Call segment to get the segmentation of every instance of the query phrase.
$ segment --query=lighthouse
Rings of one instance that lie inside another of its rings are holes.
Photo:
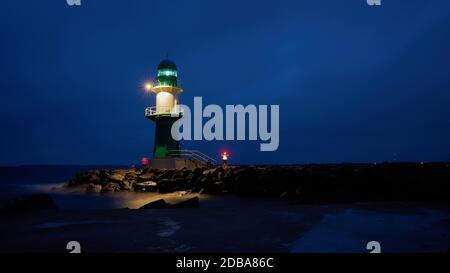
[[[179,95],[183,90],[178,85],[178,77],[177,68],[174,62],[166,58],[166,59],[160,62],[157,69],[157,83],[153,86],[146,86],[146,90],[153,92],[155,96],[156,105],[146,108],[146,117],[155,122],[155,132],[153,152],[153,159],[164,158],[171,156],[171,151],[180,151],[180,145],[179,141],[174,140],[171,134],[171,128],[174,122],[180,118],[182,114],[178,102]]]
[[[183,113],[179,104],[179,95],[184,91],[179,87],[177,67],[174,62],[166,58],[158,64],[157,73],[157,81],[154,85],[149,83],[145,85],[145,89],[155,94],[156,105],[146,108],[145,113],[146,117],[155,123],[155,130],[153,154],[150,164],[151,168],[163,168],[167,169],[176,168],[176,169],[185,168],[192,169],[200,167],[215,165],[216,160],[196,150],[181,150],[180,146],[180,142],[172,137],[172,126],[177,120],[183,117]]]

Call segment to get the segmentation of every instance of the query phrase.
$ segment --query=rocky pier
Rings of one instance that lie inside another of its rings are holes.
[[[149,168],[139,169],[135,168],[125,169],[102,169],[78,173],[74,178],[66,183],[66,187],[85,187],[87,192],[112,192],[127,191],[167,193],[181,191],[204,194],[232,194],[246,196],[280,197],[306,203],[315,202],[399,201],[445,201],[450,200],[450,163],[386,163],[384,164],[335,164],[280,166],[246,166],[188,169],[153,169]]]

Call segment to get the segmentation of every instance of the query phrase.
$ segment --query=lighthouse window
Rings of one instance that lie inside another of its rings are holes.
[[[158,73],[158,77],[161,76],[173,76],[177,77],[177,71],[171,70],[159,70]]]

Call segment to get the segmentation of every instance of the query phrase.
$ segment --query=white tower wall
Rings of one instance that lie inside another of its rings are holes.
[[[173,109],[176,105],[176,99],[173,93],[171,93],[163,91],[164,92],[158,92],[156,95],[156,114],[170,114]]]

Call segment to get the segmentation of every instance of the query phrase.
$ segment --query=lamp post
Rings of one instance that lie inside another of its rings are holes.
[[[149,92],[151,91],[153,87],[153,83],[149,81],[144,83],[144,87],[145,91]]]

